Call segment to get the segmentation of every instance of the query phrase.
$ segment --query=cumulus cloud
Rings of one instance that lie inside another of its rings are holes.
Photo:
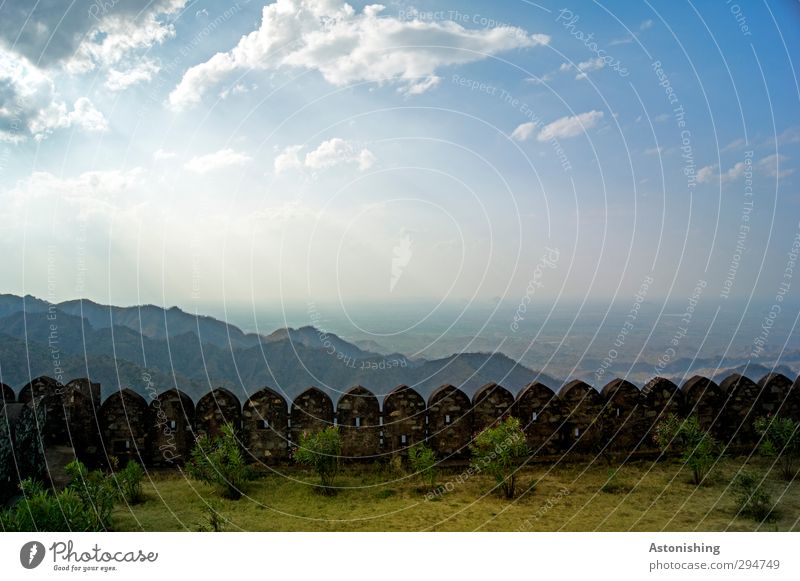
[[[525,123],[517,127],[511,134],[512,139],[519,141],[525,141],[536,135],[536,139],[541,142],[548,141],[552,139],[563,139],[577,136],[594,127],[603,117],[603,112],[594,110],[574,116],[566,116],[546,125],[539,130],[540,124],[531,122]]]
[[[537,136],[537,140],[542,142],[554,139],[563,139],[577,136],[594,127],[603,118],[604,114],[600,111],[594,110],[574,116],[565,116],[547,125],[541,130]]]
[[[13,142],[20,142],[32,137],[38,140],[44,139],[54,131],[75,126],[87,131],[104,131],[109,128],[106,119],[94,106],[88,98],[82,97],[76,100],[72,108],[57,94],[53,80],[49,76],[22,57],[0,50],[0,141]]]
[[[300,153],[304,147],[297,145],[289,146],[274,159],[275,173],[280,174],[290,170],[304,168],[315,170],[323,170],[346,164],[355,164],[360,171],[365,171],[374,165],[376,161],[374,154],[369,149],[359,147],[355,143],[339,138],[334,138],[320,144],[316,149],[307,153],[301,162]]]
[[[99,65],[115,64],[124,61],[134,50],[148,48],[174,34],[174,28],[164,17],[175,14],[186,4],[186,0],[132,0],[101,2],[94,0],[76,0],[66,3],[61,0],[38,0],[34,2],[0,2],[0,43],[41,66],[46,67],[62,64],[74,70],[90,70]]]
[[[588,72],[595,71],[604,68],[605,62],[602,58],[599,57],[581,62],[576,65],[568,63],[562,63],[559,68],[560,71],[565,72],[576,70],[578,71],[575,78],[579,80],[586,78]]]
[[[727,170],[723,172],[718,172],[719,166],[715,165],[704,166],[697,171],[696,178],[699,183],[708,183],[720,180],[724,183],[729,183],[743,177],[750,177],[745,175],[748,170],[748,166],[743,160],[735,164]],[[794,173],[794,169],[784,167],[789,158],[787,156],[779,154],[773,154],[761,158],[751,164],[751,171],[755,174],[759,174],[778,179],[784,178]]]
[[[172,151],[166,150],[159,148],[153,154],[153,159],[158,162],[159,161],[166,161],[175,158],[176,154]]]
[[[518,126],[511,134],[511,138],[518,141],[525,141],[532,137],[535,133],[539,126],[533,122],[528,122]]]
[[[195,173],[204,174],[231,167],[243,166],[253,160],[251,157],[245,154],[241,153],[229,148],[226,148],[213,153],[194,157],[185,164],[185,168]]]
[[[383,5],[368,5],[360,13],[342,0],[278,0],[263,7],[261,27],[242,38],[229,52],[219,52],[210,59],[189,69],[169,97],[170,104],[177,109],[198,102],[207,91],[235,71],[287,67],[318,70],[327,82],[339,86],[364,81],[382,83],[397,82],[406,93],[417,94],[434,87],[438,81],[436,72],[443,67],[473,62],[504,51],[549,43],[549,36],[529,33],[519,28],[507,26],[483,29],[468,29],[456,23],[421,20],[405,20],[381,16]]]

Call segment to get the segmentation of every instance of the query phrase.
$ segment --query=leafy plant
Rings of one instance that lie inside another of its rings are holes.
[[[341,440],[338,428],[331,426],[320,431],[311,434],[305,433],[300,438],[299,446],[294,453],[294,457],[297,462],[314,468],[321,480],[323,493],[330,495],[334,493],[333,483],[339,471],[339,458],[341,454]]]
[[[115,473],[115,476],[121,497],[127,504],[138,504],[144,501],[144,496],[142,488],[142,482],[145,472],[141,465],[135,461],[130,460],[124,469]]]
[[[221,506],[217,503],[212,501],[204,505],[203,510],[203,517],[198,527],[198,531],[203,532],[221,532],[225,530],[228,520],[224,517],[220,511]]]
[[[769,418],[761,417],[756,420],[754,426],[756,430],[762,437],[759,449],[762,455],[769,457],[778,457],[780,464],[781,474],[785,480],[793,480],[798,470],[797,464],[800,459],[800,423],[788,418]]]
[[[71,479],[68,489],[74,491],[80,499],[88,515],[90,526],[87,530],[96,531],[109,530],[111,515],[115,502],[119,497],[119,493],[112,478],[98,470],[90,471],[80,460],[74,460],[65,466],[65,470]]]
[[[673,414],[671,414],[656,427],[655,439],[663,451],[674,449],[681,453],[681,461],[692,470],[692,482],[697,485],[701,484],[706,478],[711,467],[716,460],[719,444],[708,432],[702,429],[696,416],[692,416],[682,420]]]
[[[751,473],[742,473],[736,479],[734,485],[737,494],[736,501],[739,514],[751,517],[755,520],[760,521],[772,520],[774,517],[774,504],[770,494],[764,487],[763,479]]]
[[[222,428],[222,435],[213,439],[205,435],[198,438],[196,445],[191,454],[190,461],[187,466],[187,471],[191,477],[216,487],[224,497],[234,501],[241,498],[243,489],[247,482],[253,479],[253,474],[246,462],[232,424],[226,423]]]
[[[435,486],[437,476],[436,463],[436,457],[435,453],[431,448],[420,442],[409,448],[408,453],[408,457],[409,465],[413,473],[419,477],[427,487],[432,488]]]
[[[46,467],[42,442],[40,436],[38,426],[44,425],[44,406],[32,404],[24,407],[16,421],[12,425],[8,420],[8,416],[0,415],[0,504],[3,504],[19,492],[20,482],[26,479],[43,480],[46,473]]]
[[[508,499],[514,498],[516,491],[516,472],[528,454],[528,447],[518,418],[510,417],[496,426],[485,429],[476,437],[470,448],[473,455],[472,466],[478,470],[484,470],[493,476]]]

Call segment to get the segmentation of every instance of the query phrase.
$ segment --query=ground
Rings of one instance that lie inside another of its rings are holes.
[[[520,470],[518,498],[510,502],[492,491],[493,480],[481,474],[463,478],[463,469],[456,468],[438,474],[442,494],[430,494],[420,481],[386,465],[346,466],[336,482],[340,489],[335,496],[320,495],[312,472],[293,467],[282,467],[261,473],[247,488],[245,497],[238,501],[222,500],[213,488],[189,479],[179,472],[151,473],[145,486],[146,502],[130,507],[123,505],[115,510],[113,524],[116,530],[170,531],[197,530],[208,520],[210,504],[226,522],[227,531],[704,531],[800,531],[800,482],[782,481],[777,470],[769,471],[771,463],[764,459],[726,458],[716,464],[706,485],[698,487],[690,483],[690,474],[677,460],[625,462],[612,482],[616,487],[607,486],[613,467],[604,461],[532,466]],[[777,519],[762,523],[736,514],[736,493],[729,484],[740,469],[767,475],[766,486],[777,505]]]

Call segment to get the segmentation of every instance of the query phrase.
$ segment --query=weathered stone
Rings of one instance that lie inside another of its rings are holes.
[[[560,428],[562,420],[561,403],[552,390],[541,382],[535,382],[526,387],[518,396],[513,406],[512,413],[518,418],[525,433],[528,446],[533,454],[558,454],[562,449],[562,444],[560,438]]]
[[[148,432],[151,425],[148,405],[143,397],[129,389],[124,389],[110,395],[103,403],[100,409],[100,422],[103,438],[103,447],[107,464],[111,464],[111,458],[116,457],[119,462],[119,467],[123,468],[129,460],[134,460],[143,465],[148,457],[147,450]]]
[[[793,401],[788,397],[792,391],[792,380],[780,373],[770,373],[761,378],[758,384],[760,391],[759,403],[758,407],[766,416],[791,417],[800,413],[800,409],[792,409]]]
[[[176,389],[171,389],[159,395],[149,404],[151,423],[148,431],[150,435],[150,443],[151,463],[156,466],[181,465],[187,461],[195,440],[195,407],[190,397],[183,392]]]
[[[2,409],[6,403],[10,404],[16,402],[14,391],[8,386],[6,384],[0,383],[0,409]]]
[[[381,450],[381,415],[380,408],[377,398],[365,388],[359,386],[353,388],[341,396],[337,404],[337,418],[342,444],[342,453],[344,458],[373,458],[379,455]]]
[[[404,385],[398,387],[387,395],[384,401],[384,442],[386,450],[391,453],[407,453],[408,448],[419,442],[425,442],[427,409],[423,398],[413,389]]]
[[[758,407],[760,388],[751,380],[739,374],[733,374],[723,380],[720,384],[723,401],[723,409],[720,421],[717,426],[716,434],[723,444],[742,446],[748,443],[753,444],[758,438],[753,424],[759,416],[765,415]]]
[[[684,405],[683,393],[674,383],[663,377],[656,377],[647,382],[641,391],[644,396],[645,437],[642,444],[643,448],[657,449],[658,445],[655,441],[656,430],[659,424],[671,415],[682,418]]]
[[[694,376],[684,383],[682,390],[684,394],[686,416],[696,415],[702,428],[709,431],[716,437],[722,423],[721,414],[724,402],[722,391],[716,383],[710,379],[699,376]]]
[[[241,427],[241,409],[239,400],[233,393],[223,388],[215,388],[199,400],[196,409],[196,430],[198,436],[206,435],[213,438],[222,435],[222,427],[229,422],[238,431]]]
[[[288,439],[288,411],[286,401],[281,395],[268,388],[263,388],[251,396],[245,403],[243,407],[243,439],[245,448],[253,460],[270,464],[287,459],[289,454]]]
[[[431,446],[442,458],[465,454],[473,434],[472,415],[470,400],[461,390],[451,385],[446,385],[439,388],[432,393],[429,400],[428,419],[428,437]]]
[[[609,450],[630,452],[642,447],[646,447],[647,419],[645,412],[645,397],[635,385],[623,379],[614,379],[601,389],[601,394],[605,401],[603,419],[604,440],[608,443]]]
[[[478,390],[473,397],[473,415],[474,429],[475,433],[479,433],[483,430],[494,425],[503,420],[510,415],[512,407],[514,403],[514,397],[507,389],[494,383],[489,383]]]
[[[290,433],[292,445],[297,446],[303,433],[312,433],[320,431],[334,424],[334,413],[332,401],[328,395],[313,387],[300,394],[292,403],[290,415]]]
[[[599,393],[587,384],[578,380],[573,380],[565,385],[559,392],[558,397],[562,404],[563,419],[561,432],[565,450],[585,453],[597,451],[598,447],[602,442],[603,436],[602,420],[603,400]]]

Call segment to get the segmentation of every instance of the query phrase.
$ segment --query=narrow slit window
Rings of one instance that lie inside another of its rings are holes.
[[[445,417],[445,422],[446,424],[450,424],[451,422],[451,416],[448,414],[446,414]]]
[[[535,411],[532,413],[531,420],[533,422],[537,421],[538,417],[538,412]]]
[[[175,420],[171,420],[169,423],[170,429],[176,429],[177,424]]]
[[[270,425],[269,426],[269,421],[265,419],[261,419],[260,421],[259,419],[258,425],[259,429],[264,430],[269,429]]]
[[[616,417],[620,417],[620,409],[618,406],[616,409]]]
[[[578,427],[574,428],[574,435],[575,437],[579,437],[580,435],[580,428],[576,428]]]
[[[357,417],[359,416],[355,417],[355,427],[361,427],[361,417]]]
[[[401,445],[403,445],[407,444],[407,437],[404,433],[402,436],[401,434],[400,441]]]

